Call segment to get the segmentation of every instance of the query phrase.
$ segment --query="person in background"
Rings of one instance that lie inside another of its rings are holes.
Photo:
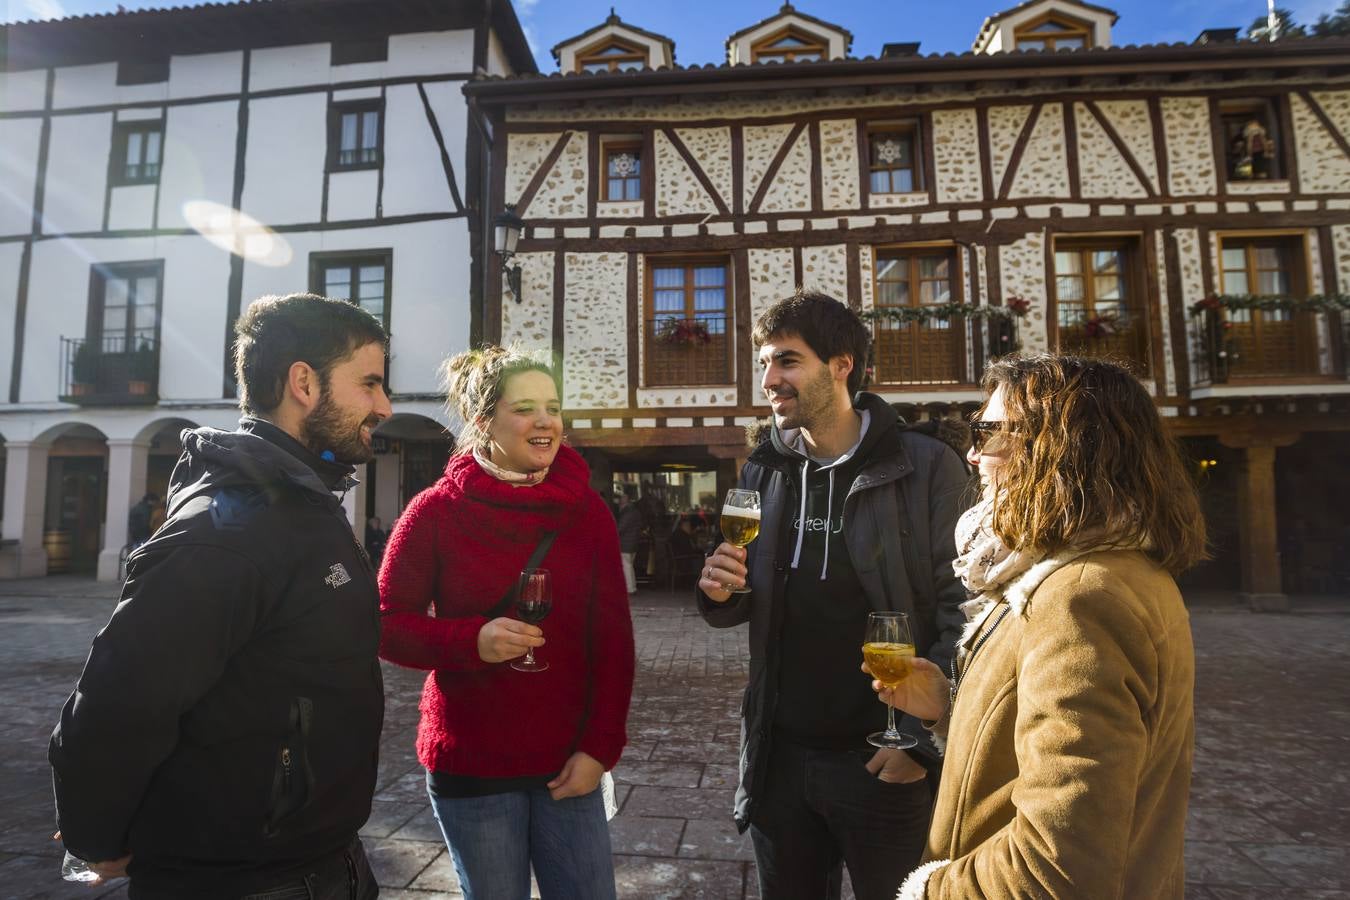
[[[1147,390],[1123,369],[1100,360],[1042,355],[1002,358],[983,377],[988,399],[972,425],[977,439],[968,459],[979,468],[984,495],[958,524],[955,570],[973,595],[952,678],[922,658],[896,689],[882,698],[925,720],[945,742],[945,766],[923,865],[903,882],[900,898],[1049,897],[1183,898],[1183,848],[1194,737],[1194,656],[1187,612],[1173,577],[1205,556],[1205,526],[1195,488]]]
[[[617,526],[624,579],[627,590],[630,595],[635,593],[637,589],[634,562],[641,537],[643,522],[641,513],[633,502],[626,489],[618,494]]]
[[[383,528],[381,519],[377,516],[371,516],[367,521],[364,536],[364,547],[374,566],[379,567],[388,538],[388,532]]]
[[[382,656],[398,665],[427,670],[417,742],[433,806],[467,900],[526,900],[533,868],[543,897],[606,899],[616,895],[601,777],[617,763],[626,741],[626,720],[634,673],[634,642],[615,523],[603,499],[589,485],[589,470],[579,454],[562,443],[562,414],[555,380],[549,367],[508,349],[489,347],[456,355],[444,367],[448,401],[464,423],[461,451],[450,459],[442,479],[412,500],[391,534],[380,576],[383,620]],[[553,608],[540,627],[512,617],[512,603],[522,571],[527,565],[551,572]],[[534,648],[546,671],[517,671],[510,663]]]
[[[718,628],[749,622],[750,672],[743,707],[741,770],[734,818],[753,838],[761,895],[767,900],[838,898],[844,863],[858,900],[892,900],[897,882],[920,860],[940,756],[918,720],[909,717],[898,727],[920,741],[912,750],[870,747],[867,737],[886,721],[858,667],[869,612],[904,611],[912,623],[917,652],[945,665],[964,619],[959,607],[967,595],[950,567],[956,552],[953,534],[971,483],[966,468],[953,447],[904,425],[883,398],[860,390],[871,331],[849,307],[824,294],[800,292],[769,307],[752,331],[762,369],[761,385],[772,406],[773,424],[740,472],[738,487],[759,491],[763,516],[759,536],[746,550],[724,542],[708,559],[698,583],[697,604],[706,621]],[[732,594],[729,589],[747,583],[752,592]]]
[[[60,835],[68,851],[106,879],[128,873],[133,900],[233,900],[255,896],[370,899],[379,892],[357,834],[369,815],[376,777],[385,696],[378,661],[378,597],[374,571],[366,564],[338,495],[352,488],[354,465],[372,460],[371,431],[392,412],[383,388],[387,337],[377,319],[353,304],[306,294],[257,299],[235,325],[235,370],[244,417],[232,433],[204,427],[183,433],[184,451],[171,475],[166,524],[130,555],[120,603],[94,643],[75,691],[63,708],[49,747]]]
[[[149,540],[154,531],[152,522],[159,503],[159,496],[153,492],[147,492],[131,509],[128,514],[128,544],[133,550]]]

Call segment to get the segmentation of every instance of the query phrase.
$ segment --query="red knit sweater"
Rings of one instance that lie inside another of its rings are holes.
[[[556,773],[576,749],[613,768],[626,741],[625,725],[634,672],[633,634],[614,521],[598,494],[590,488],[588,468],[577,452],[563,445],[542,484],[519,488],[488,475],[468,454],[452,457],[441,480],[414,498],[396,524],[388,543],[379,576],[382,616],[381,657],[400,665],[431,670],[423,690],[417,745],[419,761],[430,770],[479,777],[518,777]],[[547,671],[528,673],[481,661],[476,636],[487,620],[482,615],[499,601],[529,559],[543,530],[559,531],[542,565],[552,573],[554,606],[541,625],[546,642],[534,655],[549,664]]]

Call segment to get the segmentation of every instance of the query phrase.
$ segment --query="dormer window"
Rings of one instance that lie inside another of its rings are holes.
[[[827,57],[827,48],[823,40],[794,28],[789,28],[769,36],[753,45],[751,49],[752,63],[816,61]]]
[[[604,144],[605,172],[605,186],[603,200],[610,202],[638,200],[642,199],[641,186],[641,142],[616,142]]]
[[[582,73],[592,73],[639,70],[647,66],[647,54],[645,50],[620,41],[610,40],[577,54],[577,64],[576,71]]]
[[[1087,23],[1051,13],[1037,18],[1015,28],[1014,35],[1015,48],[1021,50],[1053,51],[1067,49],[1075,50],[1088,48],[1092,46],[1091,26]]]

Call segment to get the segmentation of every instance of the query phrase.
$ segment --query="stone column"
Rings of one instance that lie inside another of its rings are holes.
[[[1249,604],[1252,610],[1260,612],[1286,612],[1289,608],[1288,596],[1283,592],[1278,540],[1276,490],[1274,469],[1277,447],[1292,445],[1300,434],[1221,436],[1221,443],[1244,450],[1239,493],[1241,598]]]
[[[3,533],[0,538],[0,578],[41,577],[47,574],[47,555],[42,543],[45,511],[49,446],[13,441],[6,443],[5,495],[3,517]]]
[[[109,439],[107,443],[109,451],[104,530],[104,545],[98,557],[97,576],[98,581],[117,581],[120,575],[119,566],[121,551],[128,542],[128,515],[130,510],[145,494],[150,441]]]

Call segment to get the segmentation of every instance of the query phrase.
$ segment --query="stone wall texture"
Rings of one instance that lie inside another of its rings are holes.
[[[655,206],[657,216],[716,213],[716,205],[675,148],[663,132],[658,130],[654,135],[654,164]]]
[[[1159,385],[1159,393],[1165,395],[1174,395],[1178,388],[1176,368],[1172,351],[1170,310],[1174,299],[1169,296],[1164,242],[1166,238],[1160,231],[1154,243],[1154,270],[1158,273],[1157,286],[1160,308],[1161,336],[1153,336],[1153,340],[1161,340],[1164,357],[1164,373]]]
[[[936,183],[936,202],[941,203],[977,202],[984,199],[981,175],[983,155],[979,146],[977,116],[973,109],[933,112],[933,148]]]
[[[733,208],[733,170],[731,154],[731,129],[727,127],[693,129],[685,128],[676,130],[677,135],[700,165],[727,208]]]
[[[1150,181],[1151,185],[1156,192],[1162,193],[1159,182],[1153,130],[1148,104],[1145,100],[1123,100],[1115,101],[1103,100],[1095,102],[1097,107],[1121,138]]]
[[[544,160],[563,133],[512,133],[508,134],[507,167],[505,182],[505,192],[506,202],[511,203],[523,193]]]
[[[811,209],[811,183],[812,161],[810,141],[808,131],[803,129],[793,146],[785,157],[768,190],[765,194],[760,208],[760,212],[786,212]]]
[[[1020,240],[1000,248],[999,253],[1002,285],[1005,299],[1014,295],[1023,297],[1030,302],[1029,313],[1019,322],[1019,335],[1023,349],[1034,351],[1043,351],[1049,349],[1046,319],[1048,302],[1045,275],[1046,264],[1045,247],[1046,238],[1044,232],[1032,232]]]
[[[622,408],[627,406],[628,371],[627,292],[627,253],[567,253],[565,259],[566,311],[564,329],[564,407],[575,409]]]
[[[1182,296],[1171,300],[1181,306],[1186,327],[1186,345],[1188,349],[1196,346],[1199,332],[1198,320],[1190,316],[1186,311],[1190,305],[1205,295],[1202,265],[1202,246],[1196,229],[1177,229],[1175,233]],[[1199,374],[1192,360],[1189,364],[1192,385]]]
[[[743,153],[745,170],[743,184],[743,208],[747,210],[780,146],[792,129],[790,123],[766,126],[749,126],[743,129]]]
[[[989,153],[994,188],[997,192],[1005,177],[1013,149],[1032,108],[1030,105],[994,106],[987,110],[990,147]]]
[[[792,294],[796,287],[794,280],[794,254],[791,248],[752,249],[748,250],[751,318],[752,325],[766,309],[776,301]],[[768,401],[758,389],[753,392],[755,405],[768,407]],[[755,373],[756,384],[759,375],[757,367]]]
[[[1022,157],[1009,194],[1010,198],[1029,197],[1070,197],[1067,155],[1065,143],[1064,113],[1062,104],[1048,103],[1043,106]]]
[[[502,340],[504,345],[516,344],[525,349],[551,351],[552,342],[555,254],[551,252],[519,253],[514,258],[522,267],[522,302],[517,303],[505,286],[501,298],[502,317]]]
[[[1147,196],[1147,192],[1098,121],[1083,103],[1076,103],[1075,116],[1077,126],[1081,189],[1084,197],[1092,198],[1141,198]]]
[[[1307,193],[1321,193],[1344,192],[1350,184],[1350,162],[1304,100],[1296,94],[1291,94],[1289,98],[1296,139],[1300,188]],[[1329,108],[1319,97],[1314,97],[1335,123],[1331,110],[1336,109],[1339,115],[1345,113],[1340,104],[1334,104]]]
[[[821,291],[845,303],[857,298],[849,298],[847,294],[847,249],[844,244],[820,246],[809,246],[802,249],[802,269],[803,287],[807,290]]]
[[[587,169],[587,136],[579,132],[574,132],[552,169],[548,173],[528,209],[521,214],[526,218],[581,218],[586,215],[588,174]]]
[[[1216,190],[1216,164],[1214,158],[1208,100],[1203,97],[1165,97],[1160,100],[1169,160],[1169,193],[1178,196],[1213,194]]]
[[[1350,293],[1350,225],[1336,225],[1331,228],[1337,264],[1338,288],[1341,293]]]
[[[823,201],[825,208],[831,210],[856,210],[860,205],[859,169],[857,126],[854,119],[828,120],[820,122]]]

